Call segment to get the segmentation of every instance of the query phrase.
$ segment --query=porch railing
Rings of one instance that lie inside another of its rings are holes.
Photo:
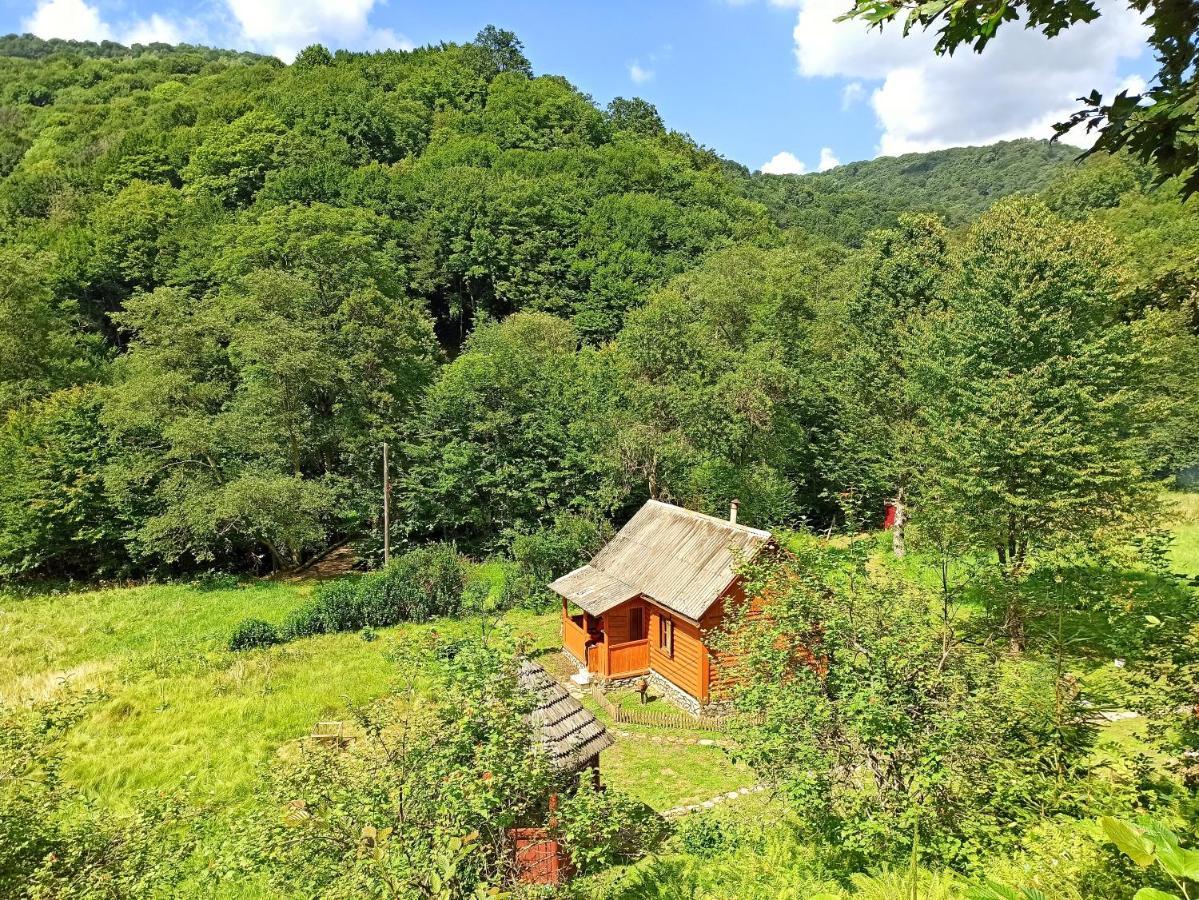
[[[586,663],[587,659],[586,645],[588,638],[587,632],[577,625],[569,618],[563,617],[563,638],[565,647],[579,662]]]
[[[626,674],[634,674],[647,671],[649,667],[649,661],[648,638],[619,644],[614,644],[609,647],[609,653],[608,676],[615,677]]]

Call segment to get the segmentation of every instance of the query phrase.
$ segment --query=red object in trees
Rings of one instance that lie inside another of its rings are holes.
[[[894,525],[896,520],[896,507],[892,504],[886,504],[885,507],[884,529],[887,530],[891,529]]]

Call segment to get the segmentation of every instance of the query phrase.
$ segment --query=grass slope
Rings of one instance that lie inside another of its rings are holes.
[[[1175,540],[1171,548],[1170,558],[1175,572],[1199,577],[1199,492],[1176,493],[1169,495],[1174,507],[1173,529]]]
[[[477,620],[450,620],[378,630],[378,640],[367,642],[358,634],[325,635],[263,650],[232,654],[224,646],[236,622],[252,614],[277,624],[312,592],[312,583],[253,582],[217,589],[180,585],[161,585],[27,596],[0,594],[0,702],[20,702],[61,689],[64,684],[103,691],[104,697],[67,736],[65,777],[115,809],[125,809],[138,790],[184,790],[224,805],[238,802],[282,744],[308,734],[319,719],[343,718],[348,706],[381,697],[393,687],[393,668],[388,658],[405,640],[430,629],[452,634],[478,628]],[[701,800],[753,782],[752,774],[716,748],[652,743],[656,729],[637,729],[638,738],[623,738],[603,756],[605,779],[658,809]],[[558,613],[509,612],[502,617],[530,652],[558,649]]]

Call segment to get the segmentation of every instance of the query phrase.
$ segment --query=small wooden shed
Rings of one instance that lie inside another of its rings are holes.
[[[535,731],[550,761],[559,769],[569,772],[591,771],[598,787],[600,753],[613,745],[614,741],[601,722],[539,665],[527,659],[522,662],[519,678],[522,688],[532,694],[536,703],[530,717]]]
[[[564,772],[579,775],[589,771],[597,790],[599,786],[599,754],[615,743],[604,726],[540,666],[530,660],[523,660],[519,675],[520,685],[534,697],[535,705],[530,716],[536,735],[552,764]],[[517,878],[525,882],[537,884],[558,884],[573,875],[573,865],[549,828],[526,827],[509,829],[513,845]],[[550,799],[551,816],[557,800],[556,796]]]
[[[670,698],[695,712],[709,701],[715,680],[707,634],[721,624],[726,604],[744,599],[742,580],[736,573],[737,566],[773,543],[771,533],[736,523],[737,501],[733,501],[728,520],[722,519],[650,499],[589,563],[557,579],[549,587],[562,598],[562,629],[564,649],[587,671],[607,681],[645,676],[661,680]]]

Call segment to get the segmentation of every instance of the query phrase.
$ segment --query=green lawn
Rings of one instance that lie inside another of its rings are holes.
[[[1168,495],[1174,507],[1173,528],[1175,540],[1171,548],[1171,560],[1175,572],[1199,577],[1199,492],[1174,493]]]
[[[103,698],[66,737],[66,778],[118,808],[138,789],[187,789],[222,803],[239,798],[280,744],[309,733],[316,720],[343,717],[347,706],[380,697],[391,688],[394,668],[387,657],[406,631],[430,629],[453,633],[479,627],[477,621],[441,621],[425,625],[379,629],[377,640],[368,642],[355,633],[319,636],[264,650],[232,654],[224,646],[235,623],[252,614],[276,623],[311,593],[312,584],[259,581],[213,591],[182,585],[159,585],[21,597],[0,593],[0,702],[17,702],[46,696],[64,684],[101,690]],[[557,645],[557,616],[514,611],[503,617],[530,649]]]
[[[734,764],[723,750],[716,747],[691,744],[654,744],[647,733],[640,732],[637,738],[618,738],[615,746],[604,752],[601,758],[602,777],[606,784],[620,789],[661,811],[680,805],[702,803],[716,795],[754,784],[757,779],[745,764]]]

